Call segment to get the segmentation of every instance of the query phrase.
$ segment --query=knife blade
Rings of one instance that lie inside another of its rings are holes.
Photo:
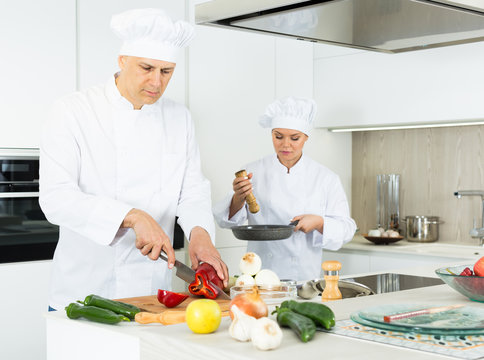
[[[176,271],[175,275],[181,279],[188,283],[192,283],[195,279],[195,271],[186,265],[176,259],[174,264]],[[230,300],[230,296],[225,293],[222,289],[217,286],[212,282],[207,280],[210,285],[218,292],[217,298],[220,297],[220,298]],[[160,252],[160,258],[167,262],[168,262],[168,258],[164,252]]]

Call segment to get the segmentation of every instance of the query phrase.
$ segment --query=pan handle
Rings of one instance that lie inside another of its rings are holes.
[[[299,222],[299,220],[296,220],[291,222],[288,224],[291,226],[296,226]]]

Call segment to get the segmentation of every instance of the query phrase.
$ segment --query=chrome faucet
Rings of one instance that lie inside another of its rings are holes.
[[[480,196],[482,201],[482,211],[481,224],[481,228],[477,228],[475,218],[474,219],[474,225],[473,223],[474,228],[470,230],[469,234],[470,234],[472,238],[479,238],[479,245],[484,247],[484,191],[480,190],[459,190],[453,193],[459,200],[463,196]]]

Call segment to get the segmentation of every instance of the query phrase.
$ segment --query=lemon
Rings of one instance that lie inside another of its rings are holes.
[[[194,333],[203,334],[212,333],[219,327],[221,320],[221,310],[219,305],[216,301],[208,299],[193,300],[187,307],[186,312],[186,322],[188,326]]]

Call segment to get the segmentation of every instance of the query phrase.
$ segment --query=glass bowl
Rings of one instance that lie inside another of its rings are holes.
[[[297,295],[297,289],[295,284],[289,283],[285,283],[281,282],[281,285],[277,286],[257,286],[259,293],[261,297],[267,305],[277,305],[287,300],[292,300],[296,299]],[[230,297],[233,298],[237,295],[242,293],[253,292],[254,284],[249,286],[235,286],[231,287],[230,292]]]
[[[480,302],[484,302],[484,277],[476,276],[464,276],[458,275],[467,267],[472,269],[474,265],[466,265],[447,267],[440,268],[435,271],[436,273],[445,283],[458,292],[464,295],[472,300]]]

